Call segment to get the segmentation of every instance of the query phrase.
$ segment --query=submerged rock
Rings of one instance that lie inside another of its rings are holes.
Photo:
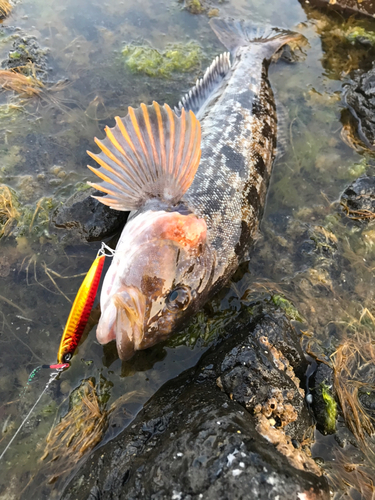
[[[358,123],[358,136],[368,148],[375,150],[375,101],[374,97],[375,87],[375,69],[374,67],[367,72],[363,73],[355,78],[352,84],[347,86],[344,92],[344,100],[350,111]]]
[[[342,196],[341,201],[349,216],[360,219],[372,219],[375,214],[375,176],[362,176],[356,180],[348,187],[347,187]]]
[[[33,76],[41,80],[45,80],[48,75],[47,57],[46,56],[47,51],[41,48],[36,38],[25,34],[22,31],[13,35],[14,39],[13,43],[8,55],[8,58],[2,61],[1,67],[7,70],[17,68],[18,71],[28,76]]]
[[[312,441],[313,423],[304,400],[304,392],[299,386],[299,379],[306,370],[306,363],[294,330],[282,314],[270,316],[262,315],[253,324],[243,315],[244,326],[219,345],[210,349],[196,366],[164,385],[146,405],[130,426],[117,437],[96,451],[77,473],[62,495],[63,500],[98,499],[163,499],[167,498],[190,499],[286,498],[293,499],[303,498],[329,499],[328,485],[318,466],[310,456],[309,445]]]
[[[83,191],[79,191],[73,195],[61,206],[56,209],[52,217],[52,221],[57,228],[71,230],[80,239],[84,241],[98,241],[111,236],[122,228],[126,221],[128,216],[128,212],[121,212],[111,209],[90,196],[103,194],[92,188]]]

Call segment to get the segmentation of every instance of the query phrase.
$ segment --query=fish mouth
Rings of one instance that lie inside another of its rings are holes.
[[[146,300],[144,295],[135,287],[124,287],[121,291],[113,295],[109,304],[107,304],[99,323],[97,331],[97,339],[101,344],[105,344],[115,339],[119,357],[123,361],[129,360],[138,349],[144,335],[144,326],[145,308]]]

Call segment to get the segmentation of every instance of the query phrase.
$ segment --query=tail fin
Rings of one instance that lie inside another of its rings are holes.
[[[230,19],[224,19],[212,18],[210,22],[211,27],[219,39],[228,50],[233,54],[240,47],[255,44],[261,44],[268,49],[265,57],[272,57],[273,54],[284,45],[290,42],[299,45],[302,41],[306,40],[304,36],[298,33],[286,30],[271,27],[267,25],[262,26],[246,21],[241,21]]]

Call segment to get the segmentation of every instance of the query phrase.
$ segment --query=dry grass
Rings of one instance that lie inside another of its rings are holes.
[[[9,1],[10,0],[0,0],[0,19],[7,17],[11,12],[12,10],[12,6]]]
[[[27,97],[39,96],[44,86],[37,78],[33,75],[26,76],[19,71],[18,68],[11,70],[0,70],[0,85],[3,90],[10,90],[16,92],[22,96]]]
[[[52,429],[47,438],[47,443],[44,454],[41,460],[45,460],[49,456],[51,456],[50,461],[54,461],[61,457],[68,456],[69,460],[73,465],[88,451],[94,448],[101,440],[108,424],[108,416],[114,409],[106,410],[100,402],[97,393],[95,386],[91,380],[85,380],[77,392],[75,403],[58,425]]]
[[[331,357],[333,364],[334,386],[343,414],[346,423],[362,447],[363,451],[368,448],[368,441],[365,435],[372,436],[375,432],[375,419],[362,405],[358,396],[359,391],[367,391],[371,392],[375,390],[375,380],[366,380],[361,370],[362,369],[375,364],[375,343],[369,335],[358,333],[344,342],[343,342]],[[360,321],[368,314],[374,319],[370,312],[366,309],[361,317]]]
[[[92,450],[102,439],[108,426],[112,412],[111,423],[118,420],[118,426],[124,425],[124,418],[129,417],[125,407],[129,401],[144,401],[146,397],[145,391],[130,391],[117,400],[107,410],[107,405],[100,396],[101,392],[100,384],[95,386],[91,379],[87,379],[82,382],[81,386],[72,393],[70,397],[71,402],[69,411],[62,419],[59,424],[52,428],[46,440],[46,444],[43,455],[40,460],[44,462],[44,474],[49,476],[49,483],[55,482],[58,478],[71,470],[84,455]],[[107,391],[104,385],[104,393]]]
[[[15,206],[14,201],[14,197],[9,187],[5,185],[0,185],[0,238],[3,236],[7,236],[11,233],[12,229],[13,223],[18,220],[20,216],[19,212]]]

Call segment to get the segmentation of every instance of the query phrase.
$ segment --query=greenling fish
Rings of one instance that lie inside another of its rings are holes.
[[[299,34],[270,28],[260,29],[244,22],[215,19],[209,22],[220,40],[230,51],[217,57],[204,75],[173,111],[166,105],[142,105],[137,109],[130,108],[126,118],[116,117],[116,127],[105,129],[107,137],[102,141],[94,139],[101,150],[99,155],[88,154],[100,164],[100,169],[89,168],[105,182],[92,186],[107,194],[97,199],[114,209],[132,212],[118,242],[113,260],[105,276],[100,300],[102,313],[97,330],[97,340],[103,344],[115,339],[121,360],[127,360],[138,350],[147,348],[167,338],[225,284],[243,260],[256,235],[263,209],[276,148],[277,132],[276,106],[267,76],[269,63],[284,45],[302,38]]]

